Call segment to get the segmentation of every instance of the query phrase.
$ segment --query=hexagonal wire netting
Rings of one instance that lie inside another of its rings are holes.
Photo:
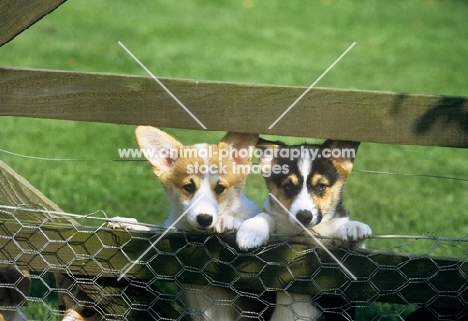
[[[0,206],[0,312],[6,320],[12,320],[14,314],[27,320],[59,320],[76,312],[86,320],[186,320],[207,318],[213,310],[220,309],[225,320],[232,313],[232,319],[268,320],[275,306],[277,293],[287,298],[285,307],[294,315],[297,306],[305,302],[313,305],[325,320],[464,320],[468,318],[468,238],[445,239],[432,235],[416,237],[375,237],[367,242],[367,250],[353,250],[333,247],[331,239],[323,239],[337,259],[352,272],[356,279],[349,276],[328,254],[314,244],[304,244],[304,237],[276,236],[270,245],[248,252],[242,252],[235,245],[233,234],[219,235],[196,235],[180,231],[171,231],[154,246],[155,241],[165,230],[161,227],[151,225],[151,232],[107,229],[109,219],[102,214],[83,217],[87,224],[92,217],[94,226],[77,224],[76,215],[46,211],[42,206]],[[147,248],[151,248],[140,261],[134,262]]]

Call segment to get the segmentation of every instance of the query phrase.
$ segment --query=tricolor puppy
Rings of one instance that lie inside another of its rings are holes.
[[[28,304],[26,300],[29,295],[31,286],[31,282],[28,270],[22,270],[20,271],[14,268],[0,268],[0,321],[24,321],[26,320],[17,307]]]
[[[327,141],[321,145],[306,145],[286,146],[282,144],[270,145],[260,147],[263,153],[259,161],[271,196],[264,203],[263,211],[251,219],[245,221],[237,232],[236,239],[238,246],[245,250],[258,247],[267,243],[270,233],[276,233],[297,234],[303,232],[301,224],[317,235],[335,237],[342,245],[355,247],[362,245],[364,240],[370,237],[372,233],[368,225],[349,219],[349,213],[342,205],[342,192],[346,179],[351,172],[359,143],[339,141]],[[277,292],[277,305],[273,313],[272,320],[315,320],[321,317],[321,311],[309,302],[311,298],[306,295],[291,294],[287,295],[282,292]]]
[[[198,144],[191,146],[185,146],[174,138],[159,129],[148,126],[139,126],[136,130],[136,136],[138,144],[153,168],[153,172],[160,180],[170,202],[170,214],[164,225],[170,226],[176,223],[176,227],[183,229],[201,232],[235,232],[244,220],[252,217],[258,213],[258,207],[244,195],[243,191],[251,161],[251,153],[258,139],[258,135],[227,133],[218,144]],[[235,298],[234,293],[226,289],[213,287],[207,288],[187,285],[185,302],[196,319],[219,320],[235,320],[239,312],[226,302]]]

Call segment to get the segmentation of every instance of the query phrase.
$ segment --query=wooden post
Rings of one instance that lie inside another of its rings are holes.
[[[20,33],[31,26],[47,14],[53,11],[60,5],[67,0],[2,0],[0,3],[0,47],[11,40]]]

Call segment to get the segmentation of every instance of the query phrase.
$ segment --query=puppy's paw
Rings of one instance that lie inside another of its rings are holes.
[[[268,224],[266,224],[264,220],[255,218],[251,218],[243,222],[238,231],[236,235],[236,242],[241,250],[247,250],[252,248],[256,248],[268,243],[270,233]]]
[[[221,233],[236,232],[242,224],[243,220],[239,218],[231,216],[220,216],[217,222],[213,228],[216,233]]]
[[[366,224],[356,221],[349,221],[337,228],[336,236],[345,243],[355,243],[362,242],[372,236],[372,232],[370,227]]]
[[[138,221],[134,218],[117,217],[113,217],[110,222],[109,221],[107,227],[114,229],[121,229],[137,231],[148,231],[151,229],[147,227],[139,224],[138,225]]]

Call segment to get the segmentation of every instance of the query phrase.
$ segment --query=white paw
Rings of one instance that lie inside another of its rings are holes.
[[[349,221],[339,227],[336,232],[336,236],[344,242],[348,243],[355,242],[360,242],[366,240],[372,236],[372,231],[368,225],[357,221]]]
[[[219,233],[223,233],[234,232],[238,230],[241,225],[243,221],[243,219],[231,216],[220,216],[217,222],[214,227],[215,232]]]
[[[255,218],[251,218],[243,222],[238,231],[236,235],[236,240],[237,244],[241,250],[247,250],[252,248],[256,248],[268,243],[270,233],[268,224],[265,223],[265,220]]]
[[[114,229],[122,229],[138,231],[148,231],[151,229],[147,227],[142,225],[139,225],[137,220],[135,218],[115,217],[113,218],[112,218],[110,222],[109,221],[107,227]]]

